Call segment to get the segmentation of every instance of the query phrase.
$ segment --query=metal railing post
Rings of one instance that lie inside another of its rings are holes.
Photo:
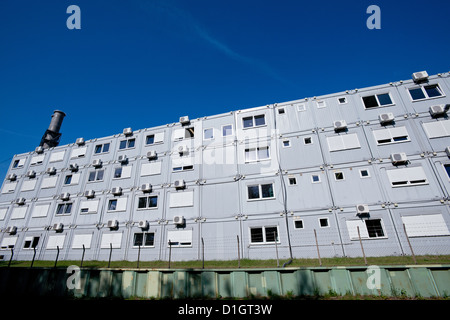
[[[34,252],[30,268],[32,268],[35,260],[36,252],[36,247],[33,247]]]
[[[57,247],[57,255],[55,261],[54,268],[56,268],[57,264],[57,263],[59,256],[60,250],[58,245]]]
[[[406,238],[411,251],[412,257],[415,264],[417,264],[417,262],[412,246],[410,242],[409,237],[407,233],[405,224],[403,222],[403,227]]]
[[[12,247],[11,249],[11,255],[10,259],[8,263],[8,269],[10,267],[13,257],[14,253],[14,249]]]
[[[82,257],[80,265],[80,269],[83,265],[85,253],[85,246],[86,245],[82,244],[82,251],[83,249]]]
[[[171,266],[171,251],[172,243],[170,239],[169,240],[169,257],[168,266],[169,270]]]
[[[108,268],[110,268],[110,264],[112,255],[112,243],[110,243],[110,252],[108,264]]]
[[[237,234],[237,241],[238,257],[238,268],[240,268],[240,244],[239,237]]]

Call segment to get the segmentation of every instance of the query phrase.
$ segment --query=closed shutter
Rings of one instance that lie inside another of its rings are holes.
[[[351,240],[359,240],[357,228],[358,226],[359,228],[361,239],[367,239],[369,238],[369,234],[368,234],[366,225],[364,221],[365,220],[348,220],[346,221],[348,232],[349,232],[349,236]]]
[[[25,218],[26,213],[28,208],[28,206],[22,206],[20,207],[15,207],[12,212],[11,219],[21,219]]]
[[[161,163],[163,163],[159,161],[159,162],[148,163],[142,164],[141,169],[141,176],[143,176],[159,174],[161,173]]]
[[[57,249],[58,246],[60,250],[61,249],[62,249],[64,244],[65,236],[66,235],[51,235],[48,240],[46,249]]]
[[[192,191],[176,192],[174,192],[170,193],[170,196],[169,205],[171,208],[180,207],[193,206],[194,202],[194,196],[193,189]]]
[[[32,213],[32,217],[46,217],[48,213],[50,206],[50,204],[44,204],[42,205],[36,205],[33,209]]]
[[[405,225],[408,237],[413,237],[436,236],[445,236],[450,235],[447,225],[442,215],[443,214],[433,214],[429,215],[402,216],[402,220]]]
[[[73,149],[71,155],[71,159],[73,159],[85,156],[87,149],[87,147],[85,147],[81,148]]]
[[[450,120],[446,120],[442,121],[438,121],[434,122],[424,123],[422,125],[429,139],[438,138],[443,137],[450,136]]]
[[[65,151],[61,151],[61,152],[52,153],[50,157],[49,162],[55,162],[62,161],[64,159]]]
[[[101,244],[101,248],[104,249],[108,249],[110,248],[110,244],[112,244],[112,248],[120,248],[121,246],[122,237],[122,233],[106,233],[102,235]]]
[[[73,250],[74,249],[82,249],[84,244],[85,249],[89,249],[91,246],[92,234],[76,234],[74,237],[72,245]]]

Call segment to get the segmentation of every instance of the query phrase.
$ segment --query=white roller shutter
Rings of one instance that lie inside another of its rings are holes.
[[[33,209],[32,213],[32,217],[46,217],[48,213],[50,206],[50,204],[44,204],[42,205],[36,205]]]
[[[92,235],[93,234],[76,234],[74,237],[72,245],[73,250],[74,249],[82,249],[84,244],[85,248],[85,249],[89,249],[91,247]]]
[[[30,164],[33,165],[40,164],[44,161],[45,155],[36,155],[38,156],[34,156],[31,160]]]
[[[167,236],[167,246],[169,246],[169,241],[172,242],[172,246],[191,246],[192,244],[192,230],[169,230]]]
[[[37,180],[35,179],[32,180],[24,181],[22,185],[21,191],[29,191],[34,190],[34,189],[36,185]]]
[[[155,133],[154,136],[154,143],[159,143],[164,141],[164,132],[157,132],[159,133]]]
[[[8,210],[8,208],[0,208],[0,220],[4,220],[5,217]]]
[[[83,213],[97,213],[99,202],[99,200],[89,200],[85,201],[82,201],[80,205],[80,212]]]
[[[15,248],[14,247],[17,241],[18,237],[4,237],[1,244],[1,249]]]
[[[17,182],[12,182],[8,183],[4,183],[2,191],[2,194],[14,192],[16,188],[17,184]]]
[[[447,225],[442,215],[443,214],[432,214],[430,215],[402,216],[402,220],[405,225],[407,233],[409,237],[414,237],[437,236],[445,236],[450,235]]]
[[[26,213],[28,208],[28,206],[19,206],[21,207],[17,207],[13,208],[12,214],[11,215],[11,219],[21,219],[25,218]]]
[[[112,248],[119,248],[121,247],[122,233],[106,233],[102,235],[101,244],[101,248],[104,249],[108,249],[110,248],[110,244],[112,244]]]
[[[65,236],[66,235],[51,235],[48,240],[46,249],[57,249],[58,246],[60,250],[61,249],[62,249],[64,244]]]
[[[71,159],[73,159],[85,156],[87,149],[87,147],[82,147],[84,148],[79,148],[73,149],[71,155]]]
[[[422,125],[429,139],[438,138],[443,137],[450,136],[450,120],[443,120],[445,121],[440,121],[424,123]]]
[[[356,133],[351,134],[342,135],[327,137],[327,141],[329,148],[329,152],[344,150],[359,148],[361,147],[360,144],[358,137]]]
[[[41,188],[51,188],[56,186],[57,181],[58,177],[56,176],[51,176],[53,177],[48,177],[43,179],[42,181]]]
[[[349,234],[350,239],[353,240],[359,240],[357,228],[358,226],[359,228],[361,239],[367,239],[369,238],[369,234],[368,234],[366,225],[364,221],[365,220],[348,220],[346,221],[347,227]]]
[[[157,162],[147,163],[142,164],[141,169],[141,176],[143,176],[159,174],[161,173],[161,161]]]
[[[174,192],[170,193],[169,207],[173,208],[180,207],[193,206],[194,202],[194,194],[193,190],[189,191],[179,192]]]
[[[64,149],[64,151],[53,153],[52,153],[50,157],[49,162],[55,162],[62,161],[64,159],[65,151]]]

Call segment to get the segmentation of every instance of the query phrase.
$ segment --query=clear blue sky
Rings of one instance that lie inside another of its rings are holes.
[[[450,33],[450,2],[441,0],[413,1],[366,1],[214,0],[110,0],[106,1],[80,0],[26,1],[0,0],[0,134],[3,138],[0,153],[0,178],[4,177],[13,155],[34,150],[50,121],[53,110],[60,109],[67,113],[62,128],[61,144],[73,143],[79,136],[89,139],[120,133],[127,126],[136,130],[178,121],[179,116],[188,115],[192,118],[374,85],[410,78],[412,72],[426,70],[431,74],[449,71]],[[373,3],[381,8],[381,30],[370,30],[366,27],[367,7]],[[81,30],[68,30],[66,8],[73,3],[81,8]]]

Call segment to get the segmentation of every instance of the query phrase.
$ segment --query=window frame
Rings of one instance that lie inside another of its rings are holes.
[[[215,136],[214,138],[214,128],[212,127],[208,128],[204,128],[203,131],[203,140],[214,140]],[[211,137],[207,138],[206,137],[206,131],[210,131],[209,130],[211,131]]]
[[[244,130],[247,129],[262,127],[267,125],[265,117],[265,116],[264,112],[263,114],[254,115],[243,117],[242,118],[242,127]],[[256,125],[255,117],[256,118],[258,117],[262,117],[264,120],[264,124]],[[250,118],[252,119],[252,125],[250,126],[245,126],[244,118],[245,119],[247,119]]]
[[[40,236],[28,236],[26,237],[25,237],[22,249],[25,250],[33,250],[33,249],[38,247],[40,239]],[[28,247],[26,245],[28,241],[30,242]],[[31,240],[26,240],[30,238],[31,238]],[[37,241],[35,240],[37,239]],[[36,241],[36,244],[35,242]]]
[[[74,206],[72,205],[75,203],[71,202],[64,202],[62,203],[57,203],[56,212],[55,211],[55,216],[59,216],[70,215]],[[57,213],[61,210],[59,209],[62,208],[62,212],[61,213]],[[68,207],[70,209],[69,212],[66,212],[67,210]]]
[[[318,218],[319,226],[321,228],[329,228],[330,226],[330,221],[328,217],[321,217],[323,218]],[[322,224],[321,220],[326,220],[326,226],[322,226]]]
[[[109,142],[105,142],[107,143],[97,144],[94,147],[94,155],[104,154],[109,152],[110,151],[111,143]],[[99,148],[100,146],[100,151],[98,152],[96,152],[98,146]],[[104,151],[106,145],[108,146],[106,151]]]
[[[249,183],[246,187],[247,192],[247,201],[256,201],[265,200],[276,199],[274,187],[274,183],[272,182],[268,183],[250,184]],[[263,193],[262,186],[268,186],[266,185],[271,185],[272,187],[272,192],[273,196],[271,197],[263,197]],[[258,188],[258,197],[256,198],[249,198],[249,189],[250,187],[254,187],[257,186]]]
[[[221,127],[222,137],[224,137],[233,136],[234,132],[233,129],[233,125],[231,124],[225,124],[227,125],[222,125]],[[224,135],[224,128],[226,127],[231,127],[231,133],[226,135]]]
[[[119,151],[124,150],[136,148],[136,139],[135,137],[119,141],[119,147],[118,149]],[[123,147],[122,148],[122,143],[125,142],[125,146]],[[133,145],[131,147],[130,144],[132,141]]]
[[[105,173],[105,169],[97,169],[89,171],[88,172],[88,176],[87,183],[101,182],[104,181]],[[93,172],[95,174],[94,179],[95,180],[90,180],[90,177]],[[98,179],[98,176],[101,171],[102,171],[102,179]]]
[[[268,144],[267,146],[266,146],[247,148],[244,149],[244,161],[247,165],[247,163],[251,163],[269,160],[271,159],[270,152],[270,148]],[[266,158],[261,158],[259,157],[259,153],[260,149],[267,149],[268,157]],[[248,160],[247,154],[249,154],[251,150],[254,150],[255,152],[255,160]]]
[[[340,181],[345,181],[345,176],[344,172],[339,170],[340,171],[334,171],[333,174],[335,181],[339,182]],[[342,174],[342,179],[338,179],[337,176],[337,174],[340,174],[338,173]]]
[[[418,85],[417,85],[406,88],[408,94],[411,101],[412,102],[424,101],[426,100],[435,99],[439,98],[446,97],[446,95],[439,83],[432,83],[434,84]],[[440,96],[429,97],[428,93],[425,88],[425,87],[429,87],[432,86],[436,86],[441,94]],[[424,98],[417,99],[413,99],[410,90],[415,90],[417,89],[421,89],[422,93],[424,96]]]
[[[279,226],[277,225],[266,225],[262,226],[249,226],[248,228],[249,240],[249,244],[252,245],[266,245],[279,244],[281,243],[280,239]],[[260,242],[254,242],[252,238],[252,229],[261,229],[262,237],[262,241]],[[276,237],[275,241],[267,241],[267,228],[276,228]]]
[[[447,177],[450,182],[450,167],[450,163],[443,163],[442,165],[444,172],[447,176]],[[449,170],[447,170],[447,166],[449,169]]]
[[[142,196],[138,196],[138,202],[137,207],[136,209],[140,211],[145,210],[153,210],[158,209],[159,203],[159,198],[158,200],[159,195],[157,194],[149,194],[151,195]],[[140,207],[139,204],[141,198],[146,198],[146,203],[145,207]],[[156,206],[149,206],[150,202],[150,198],[156,198]]]
[[[369,110],[381,108],[386,107],[394,106],[395,104],[395,102],[391,95],[389,91],[388,92],[378,93],[371,94],[366,96],[361,96],[360,98],[365,110]],[[370,97],[373,96],[374,96],[376,101],[378,105],[376,106],[370,107],[366,107],[366,105],[364,101],[364,98]],[[388,104],[381,105],[378,96],[382,95],[386,95],[384,94],[388,94],[391,101],[391,102],[392,103]]]
[[[319,174],[311,174],[311,183],[315,184],[320,183],[321,183],[321,178]],[[317,176],[318,180],[316,181],[314,181],[314,177]]]
[[[140,247],[143,248],[155,248],[155,232],[153,231],[146,231],[144,232],[135,232],[133,236],[133,243],[132,247],[135,248],[139,248],[139,246],[140,245],[136,245],[136,235],[138,234],[142,234],[142,244]],[[146,245],[147,236],[148,234],[152,234],[153,236],[153,244],[151,245]]]
[[[364,179],[371,178],[371,177],[369,169],[363,168],[364,169],[359,169],[359,175],[361,179]],[[362,173],[364,171],[368,172],[367,173],[367,176],[363,176]]]
[[[305,227],[304,220],[302,219],[295,218],[293,219],[294,229],[296,230],[300,230],[305,229]],[[300,222],[301,223],[301,227],[298,227],[296,224],[296,222]]]

